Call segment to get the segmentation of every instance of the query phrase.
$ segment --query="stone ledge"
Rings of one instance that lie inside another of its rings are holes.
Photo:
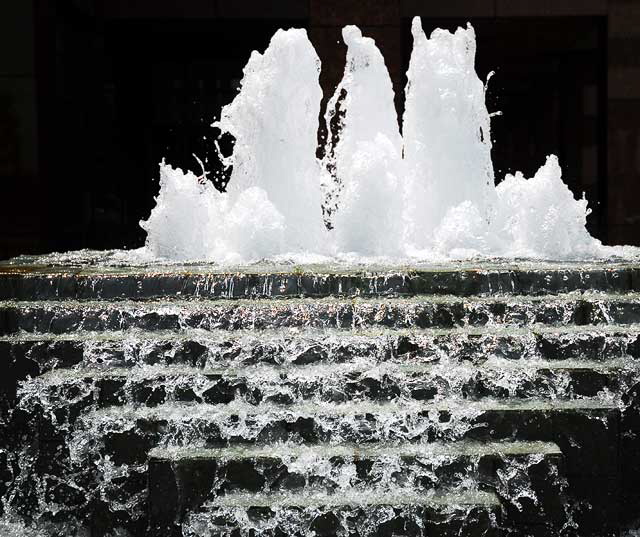
[[[31,265],[0,264],[0,300],[103,299],[178,297],[226,298],[358,296],[411,295],[454,295],[467,297],[477,295],[500,294],[540,295],[584,291],[626,292],[640,289],[640,264],[604,264],[528,266],[488,265],[452,267],[400,267],[344,268],[328,266],[314,266],[294,268],[262,267],[221,269],[212,266],[139,268],[133,267],[97,268],[50,267]]]

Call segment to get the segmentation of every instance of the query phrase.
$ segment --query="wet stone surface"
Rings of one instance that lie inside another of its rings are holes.
[[[637,514],[640,466],[634,462],[638,451],[640,363],[640,296],[635,265],[494,265],[360,270],[332,267],[311,270],[258,266],[234,273],[209,267],[27,266],[23,262],[0,265],[0,489],[3,523],[24,526],[46,537],[78,534],[104,537],[217,536],[325,535],[508,536],[612,537]]]
[[[212,298],[243,298],[299,296],[321,297],[325,296],[444,295],[469,296],[491,294],[543,295],[582,291],[621,293],[639,290],[640,265],[611,261],[571,263],[488,261],[471,264],[459,262],[456,266],[421,265],[400,267],[388,266],[368,267],[341,265],[312,265],[302,266],[258,264],[247,267],[219,267],[213,264],[169,265],[165,266],[151,265],[138,267],[87,265],[77,263],[25,257],[0,263],[0,299],[36,300],[59,299],[96,299],[151,298],[174,296]]]

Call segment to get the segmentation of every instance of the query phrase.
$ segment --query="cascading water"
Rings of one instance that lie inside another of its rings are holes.
[[[0,262],[0,364],[16,384],[0,395],[0,456],[0,533],[13,537],[132,537],[147,536],[220,537],[439,535],[546,535],[596,537],[620,535],[619,504],[610,498],[623,491],[626,525],[637,512],[637,439],[640,375],[640,300],[636,264],[519,262],[498,260],[420,267],[421,263],[483,256],[580,259],[638,255],[636,250],[604,247],[586,232],[587,201],[575,199],[562,180],[558,158],[550,157],[531,180],[517,173],[494,186],[486,89],[474,71],[475,37],[472,28],[435,32],[428,39],[416,19],[401,135],[390,77],[376,43],[351,25],[342,31],[347,48],[346,71],[324,114],[328,132],[323,159],[315,158],[321,98],[318,57],[303,30],[278,31],[264,54],[254,53],[245,69],[242,90],[214,125],[235,139],[233,154],[222,161],[232,174],[226,193],[216,192],[204,169],[198,175],[161,164],[158,203],[145,223],[147,247],[135,252],[75,252]],[[273,261],[233,272],[207,263],[186,266],[157,260],[207,260],[223,265],[265,260]],[[356,268],[343,264],[375,261],[383,263]],[[291,259],[308,264],[300,270],[289,267]],[[333,261],[315,268],[308,262]],[[406,259],[412,269],[397,268]]]
[[[345,73],[326,109],[327,139],[321,163],[315,158],[321,91],[318,82],[320,62],[304,30],[277,31],[264,54],[254,52],[245,69],[240,92],[213,125],[236,138],[233,154],[222,161],[232,171],[227,193],[220,194],[204,178],[161,164],[160,194],[149,219],[141,224],[148,234],[146,247],[136,253],[144,258],[215,261],[224,264],[256,261],[267,258],[300,262],[349,259],[365,262],[374,258],[423,262],[479,257],[518,257],[580,260],[633,254],[634,250],[604,247],[586,231],[587,200],[576,200],[562,180],[558,159],[551,155],[532,180],[509,175],[496,188],[491,156],[490,116],[485,105],[486,88],[474,70],[476,42],[472,26],[452,32],[438,29],[427,39],[417,16],[412,25],[414,46],[407,75],[406,105],[401,136],[394,105],[394,92],[384,60],[374,41],[352,26],[344,27],[343,38],[348,47]],[[322,206],[330,230],[322,226]]]

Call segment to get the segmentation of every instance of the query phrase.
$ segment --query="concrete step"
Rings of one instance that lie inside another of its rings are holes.
[[[346,524],[348,535],[529,535],[575,537],[556,525],[574,520],[580,537],[617,536],[622,491],[627,518],[637,510],[639,405],[635,404],[637,359],[640,355],[640,266],[625,264],[494,263],[440,267],[282,267],[262,265],[228,270],[209,266],[121,267],[81,253],[0,263],[0,383],[10,407],[0,403],[0,420],[7,424],[0,448],[0,493],[8,487],[6,510],[28,517],[35,513],[47,528],[73,519],[97,535],[208,535],[238,535],[240,528],[262,535],[337,535]],[[153,502],[151,525],[147,497]]]
[[[18,390],[19,408],[56,407],[59,415],[66,408],[70,419],[86,409],[118,405],[143,404],[153,406],[169,402],[185,402],[224,404],[237,400],[253,405],[265,402],[293,405],[307,401],[336,403],[366,401],[439,401],[449,399],[477,400],[488,397],[496,399],[538,398],[545,399],[589,397],[605,391],[620,398],[628,396],[640,383],[640,362],[618,359],[605,362],[582,360],[565,360],[543,361],[494,359],[479,365],[468,363],[418,363],[391,361],[380,363],[366,359],[354,359],[353,363],[338,364],[225,367],[147,366],[128,368],[103,367],[99,368],[57,369],[23,382]]]
[[[39,428],[25,430],[22,438],[30,438],[31,448],[22,454],[30,468],[26,484],[37,488],[45,497],[58,498],[55,517],[71,513],[75,516],[110,507],[101,523],[104,527],[133,527],[143,518],[148,484],[146,473],[148,454],[154,448],[254,445],[267,446],[285,442],[337,445],[356,444],[363,450],[367,444],[392,443],[409,450],[412,443],[449,442],[464,440],[539,440],[557,443],[565,455],[565,467],[572,497],[588,507],[586,524],[598,530],[593,535],[610,535],[602,530],[617,520],[618,424],[619,408],[604,401],[590,399],[569,401],[447,401],[429,404],[414,402],[339,404],[322,403],[286,406],[272,404],[248,405],[235,402],[225,405],[166,403],[156,407],[134,406],[112,407],[83,414],[71,428],[54,405],[45,415],[54,421]],[[522,468],[513,464],[502,469],[502,480],[517,497],[523,491]],[[573,513],[574,519],[584,520],[583,512]]]
[[[177,301],[78,301],[0,302],[0,334],[9,334],[21,331],[59,334],[82,330],[123,330],[137,328],[147,330],[176,330],[190,328],[229,330],[302,327],[311,328],[355,328],[378,327],[401,328],[446,328],[510,324],[520,326],[539,324],[556,325],[601,325],[632,324],[640,322],[640,294],[623,295],[592,293],[587,294],[535,297],[500,297],[470,298],[450,297],[366,299],[324,299]]]
[[[486,440],[493,439],[543,440],[557,443],[566,455],[568,475],[614,475],[617,468],[618,409],[616,405],[599,399],[555,400],[527,400],[501,401],[485,399],[480,401],[452,400],[428,403],[415,401],[340,403],[308,403],[286,406],[269,403],[251,405],[237,401],[224,405],[166,403],[155,407],[141,406],[108,407],[82,415],[76,423],[75,438],[102,439],[86,456],[94,457],[98,448],[116,464],[138,464],[146,461],[148,451],[154,447],[191,445],[268,444],[280,442],[331,443],[406,442],[427,442],[466,439]]]
[[[502,535],[499,526],[501,514],[499,499],[491,493],[479,492],[459,494],[426,494],[408,490],[375,490],[345,494],[331,494],[312,492],[301,494],[231,494],[220,497],[206,504],[200,513],[193,513],[183,522],[181,532],[172,535],[198,536],[202,527],[211,528],[211,535],[231,535],[233,530],[254,528],[257,534],[267,537],[283,536],[300,537],[311,535],[322,537],[349,535],[356,537],[389,537],[400,535],[411,537],[423,537],[427,536],[450,537],[462,535],[469,537],[491,537]],[[151,536],[167,536],[163,528],[152,527]]]
[[[393,359],[424,363],[434,363],[444,360],[479,364],[494,358],[533,360],[569,359],[599,361],[622,358],[640,359],[640,325],[520,326],[499,324],[489,326],[440,329],[397,329],[377,328],[347,330],[341,329],[287,328],[256,330],[214,330],[193,329],[148,331],[137,329],[98,332],[80,331],[59,334],[21,332],[0,337],[0,364],[29,362],[38,375],[57,367],[112,365],[116,366],[151,365],[155,364],[229,367],[254,365],[259,363],[296,365],[351,362],[354,357],[384,362]]]
[[[176,296],[205,298],[220,297],[230,298],[304,296],[319,297],[333,295],[349,296],[412,295],[420,294],[469,296],[483,294],[554,294],[579,291],[627,292],[640,290],[640,267],[628,264],[603,263],[583,265],[550,263],[546,264],[486,263],[440,267],[351,267],[312,266],[300,267],[265,265],[230,268],[217,268],[213,265],[128,267],[44,266],[13,261],[0,263],[0,299],[35,300],[76,298],[83,299],[145,298]]]
[[[509,461],[521,459],[525,462],[542,457],[557,470],[559,476],[562,472],[562,452],[556,444],[550,442],[530,441],[485,441],[462,440],[457,442],[412,443],[332,444],[311,445],[307,444],[237,445],[222,447],[175,447],[153,448],[149,454],[149,473],[159,481],[168,475],[174,476],[165,485],[176,491],[194,487],[200,489],[199,498],[211,492],[217,495],[238,491],[273,492],[311,488],[332,491],[347,488],[360,488],[378,484],[390,484],[428,489],[444,484],[448,486],[466,486],[465,481],[469,476],[481,483],[489,483],[494,480],[497,469],[508,465]]]
[[[18,382],[58,368],[88,368],[150,366],[179,366],[229,370],[263,364],[290,366],[344,364],[364,361],[366,368],[372,368],[371,364],[402,363],[418,365],[479,366],[502,360],[521,361],[525,366],[530,363],[575,360],[576,375],[560,386],[565,393],[569,387],[579,394],[591,395],[596,388],[585,391],[594,375],[578,373],[581,361],[585,361],[588,369],[603,370],[595,362],[604,364],[625,361],[625,369],[635,369],[636,358],[640,358],[640,325],[533,326],[523,327],[502,324],[490,326],[441,329],[398,329],[376,328],[355,330],[294,328],[237,331],[192,329],[165,331],[126,330],[122,331],[92,332],[81,331],[59,334],[22,332],[0,337],[0,398],[15,405]],[[593,385],[608,386],[605,376]],[[499,395],[497,390],[488,390],[487,394]]]
[[[501,498],[510,527],[535,526],[548,532],[558,531],[567,520],[564,509],[562,453],[555,444],[542,442],[464,442],[417,444],[325,445],[316,446],[283,444],[271,446],[236,446],[228,448],[155,448],[149,454],[149,507],[153,523],[159,527],[170,528],[209,499],[240,492],[269,493],[305,492],[311,490],[341,495],[372,490],[391,490],[400,486],[406,490],[435,492],[445,490],[459,494],[470,492],[469,488],[479,486],[496,493]]]

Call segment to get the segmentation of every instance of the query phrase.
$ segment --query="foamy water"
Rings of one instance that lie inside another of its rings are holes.
[[[345,27],[342,35],[348,49],[344,74],[323,115],[329,131],[321,161],[316,155],[322,92],[319,83],[320,61],[304,29],[278,30],[263,55],[254,51],[245,69],[240,91],[213,125],[236,139],[232,156],[222,159],[231,174],[227,192],[219,193],[202,173],[184,172],[163,162],[160,167],[160,191],[149,219],[140,223],[147,232],[146,246],[132,255],[148,259],[213,261],[223,264],[249,263],[260,260],[289,260],[302,263],[329,261],[366,262],[376,260],[423,262],[490,257],[572,260],[638,256],[638,248],[605,246],[587,232],[588,201],[575,198],[563,181],[560,162],[551,154],[532,178],[509,174],[496,187],[491,155],[490,115],[486,107],[486,85],[475,73],[476,34],[470,25],[452,33],[438,28],[427,38],[417,16],[412,25],[414,44],[409,67],[401,132],[394,104],[394,90],[383,57],[375,43],[354,26]]]

